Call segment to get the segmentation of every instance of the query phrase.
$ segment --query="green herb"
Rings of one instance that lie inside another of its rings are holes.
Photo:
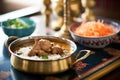
[[[23,53],[21,52],[17,52],[17,55],[21,55]]]
[[[7,21],[7,27],[14,28],[18,29],[25,28],[29,27],[29,24],[28,24],[23,20],[19,18],[17,18],[13,20],[9,19]]]
[[[42,58],[43,59],[48,59],[48,56],[47,55],[43,55]]]
[[[68,50],[63,50],[63,53],[59,55],[63,57],[64,56],[68,53]]]
[[[68,50],[63,50],[63,52],[64,54],[68,53]]]

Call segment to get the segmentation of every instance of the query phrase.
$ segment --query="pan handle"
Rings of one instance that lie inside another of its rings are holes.
[[[11,43],[15,40],[19,38],[20,37],[15,36],[11,36],[6,40],[5,45],[8,50],[8,47],[10,44]]]
[[[90,50],[80,50],[75,57],[75,63],[74,61],[73,66],[75,64],[79,61],[81,61],[85,59],[90,55],[96,53]],[[83,53],[86,52],[85,55],[80,58],[78,57]]]

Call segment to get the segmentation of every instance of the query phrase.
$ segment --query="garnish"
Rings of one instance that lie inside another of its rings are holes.
[[[8,19],[7,22],[7,27],[12,28],[18,29],[25,28],[29,27],[29,24],[28,24],[23,20],[19,18],[18,18],[11,20],[12,19]]]
[[[47,55],[43,55],[42,58],[43,59],[48,59],[48,56]]]
[[[18,55],[24,54],[21,52],[17,52],[17,56]]]

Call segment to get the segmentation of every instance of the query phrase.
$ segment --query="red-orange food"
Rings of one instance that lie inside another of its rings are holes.
[[[86,36],[91,37],[97,37],[110,35],[116,32],[116,28],[115,30],[112,25],[102,23],[104,22],[102,21],[98,21],[100,20],[96,21],[83,22],[80,26],[73,30],[73,31],[76,35],[83,36],[88,37]]]

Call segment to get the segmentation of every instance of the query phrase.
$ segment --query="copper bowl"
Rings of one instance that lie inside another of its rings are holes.
[[[86,58],[91,54],[93,53],[92,51],[88,50],[82,50],[76,55],[73,53],[75,52],[77,48],[76,44],[72,41],[68,39],[62,38],[51,36],[34,36],[32,37],[27,37],[19,38],[15,40],[11,43],[10,44],[8,47],[8,49],[11,55],[11,65],[16,69],[20,71],[27,72],[27,73],[42,74],[53,74],[63,72],[71,68],[72,68],[73,65],[79,61],[80,61]],[[70,53],[70,55],[63,58],[61,58],[53,60],[34,60],[23,58],[18,55],[15,54],[15,52],[16,48],[20,48],[20,47],[29,45],[30,44],[34,44],[34,40],[35,38],[44,39],[48,39],[48,40],[57,42],[67,44],[72,48],[74,49],[72,53]],[[84,53],[82,52],[86,52],[86,53],[83,57],[79,58],[77,57],[79,57],[81,53]]]

